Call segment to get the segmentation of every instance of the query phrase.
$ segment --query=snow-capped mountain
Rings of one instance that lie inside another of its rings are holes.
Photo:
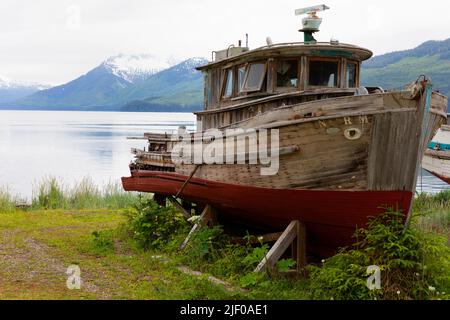
[[[202,74],[194,68],[207,63],[207,60],[203,58],[190,58],[175,65],[167,69],[161,71],[149,77],[145,80],[136,84],[131,88],[128,91],[126,96],[129,101],[146,99],[152,97],[165,97],[193,87],[200,88],[201,93],[202,79]]]
[[[190,105],[199,105],[202,101],[202,74],[194,68],[207,62],[204,58],[192,58],[172,66],[174,60],[162,59],[148,54],[144,55],[120,55],[109,58],[96,67],[80,77],[65,84],[37,92],[14,102],[14,106],[21,108],[37,108],[71,110],[102,110],[106,109],[111,110],[119,109],[131,101],[159,98],[157,102],[151,101],[160,105],[175,107],[189,100]]]
[[[199,72],[195,69],[198,67],[204,65],[208,63],[208,60],[202,57],[193,57],[178,64],[173,67],[172,70],[177,72],[181,72],[186,71],[189,73],[195,73]]]
[[[9,78],[0,75],[0,88],[4,89],[7,88],[32,88],[38,90],[42,90],[50,88],[52,86],[31,82],[25,82],[13,80]]]
[[[3,76],[0,76],[0,103],[8,103],[22,98],[41,90],[49,89],[52,86],[35,83],[29,82],[24,82],[13,80]]]
[[[145,80],[150,76],[163,70],[170,68],[172,65],[171,61],[161,58],[151,54],[143,54],[131,55],[119,54],[119,55],[108,58],[103,64],[106,69],[116,76],[121,78],[131,83],[135,83],[139,81]]]

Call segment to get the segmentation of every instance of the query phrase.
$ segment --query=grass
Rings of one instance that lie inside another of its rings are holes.
[[[66,209],[121,209],[131,207],[136,201],[138,196],[137,193],[125,192],[120,184],[116,183],[109,183],[102,188],[95,185],[91,178],[85,177],[71,188],[67,188],[54,177],[48,177],[39,182],[33,189],[32,204],[32,209],[55,209],[59,208]]]
[[[116,238],[115,230],[125,221],[124,211],[107,212],[99,210],[89,212],[85,211],[45,210],[36,209],[27,212],[23,211],[0,214],[0,233],[7,236],[0,237],[0,256],[9,258],[0,260],[0,299],[167,299],[190,298],[203,299],[207,298],[224,299],[230,297],[224,289],[219,286],[213,286],[206,280],[185,275],[163,260],[153,257],[155,253],[134,250]],[[66,286],[67,276],[65,272],[70,265],[77,265],[81,268],[82,290],[69,290]]]
[[[0,188],[0,212],[9,212],[14,211],[16,206],[16,202],[15,200],[11,195],[7,188]]]
[[[446,190],[441,192],[434,196],[429,194],[424,193],[417,196],[413,205],[413,209],[415,218],[413,222],[415,227],[420,230],[428,232],[434,232],[434,233],[449,237],[450,231],[450,190]]]
[[[255,274],[250,271],[268,249],[262,246],[237,246],[232,244],[219,228],[204,228],[197,234],[187,250],[180,254],[176,250],[188,231],[190,226],[179,221],[175,226],[160,219],[153,209],[151,217],[136,214],[139,210],[139,195],[124,193],[118,185],[110,185],[102,189],[96,188],[90,179],[84,179],[70,190],[61,186],[56,179],[50,178],[37,185],[33,197],[32,208],[25,210],[14,208],[18,198],[10,195],[8,190],[0,189],[0,299],[265,299],[316,299],[317,286],[325,290],[327,278],[344,259],[338,256],[312,268],[319,272],[317,278],[291,277],[278,272],[267,274]],[[419,195],[414,204],[414,217],[411,224],[411,229],[441,251],[443,240],[449,247],[450,207],[450,192],[444,192],[435,196]],[[66,288],[67,269],[71,264],[80,266],[82,283],[81,290],[70,290]],[[441,269],[432,271],[441,274],[436,282],[450,280],[450,267],[445,269],[445,263],[450,257],[446,253],[439,258],[444,264],[438,264]],[[151,241],[144,241],[143,234],[129,232],[141,228],[150,234],[164,234],[164,242],[156,241],[157,237],[151,237]],[[202,272],[204,276],[188,275],[179,270],[180,264]],[[428,294],[427,298],[448,299],[448,294],[442,294],[446,289],[438,289]],[[210,274],[229,283],[233,290],[207,280]],[[163,214],[176,217],[177,213],[168,207]],[[129,220],[133,219],[133,230],[130,230]],[[424,261],[431,268],[436,264]]]

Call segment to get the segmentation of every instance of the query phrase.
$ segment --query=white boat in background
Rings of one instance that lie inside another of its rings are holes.
[[[444,181],[450,184],[450,125],[443,125],[438,131],[434,138],[429,144],[424,156],[422,163],[422,168]]]

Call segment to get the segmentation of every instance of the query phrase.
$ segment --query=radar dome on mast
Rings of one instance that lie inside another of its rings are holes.
[[[295,14],[298,15],[308,14],[308,16],[302,19],[303,28],[298,31],[305,33],[304,34],[304,43],[315,43],[316,41],[314,37],[313,38],[313,33],[318,32],[320,26],[322,22],[322,18],[316,16],[317,12],[324,11],[331,8],[325,5],[317,5],[319,6],[308,7],[300,9],[295,10]]]

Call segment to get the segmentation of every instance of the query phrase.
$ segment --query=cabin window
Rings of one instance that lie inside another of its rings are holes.
[[[347,62],[346,73],[346,87],[351,88],[353,88],[357,86],[357,64],[354,62]]]
[[[277,87],[281,87],[296,88],[298,85],[298,70],[299,64],[297,60],[282,60],[277,63]]]
[[[233,71],[232,69],[228,69],[225,74],[225,86],[223,92],[223,96],[224,98],[231,97],[233,93]]]
[[[244,83],[243,87],[242,92],[245,92],[260,91],[264,81],[266,72],[266,64],[264,63],[254,63],[249,66]]]
[[[246,71],[246,67],[244,66],[242,66],[238,68],[238,74],[237,72],[238,80],[238,92],[241,93],[243,89],[245,78]]]
[[[338,61],[326,61],[312,60],[309,64],[309,73],[308,82],[309,86],[334,87],[338,87],[338,79],[339,65]]]

